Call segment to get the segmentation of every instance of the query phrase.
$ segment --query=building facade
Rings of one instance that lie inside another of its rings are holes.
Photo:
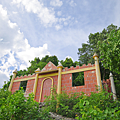
[[[90,95],[91,92],[96,92],[96,85],[101,87],[99,88],[102,89],[100,74],[100,72],[98,64],[95,61],[95,64],[91,65],[91,64],[80,66],[73,67],[73,66],[69,68],[67,67],[63,68],[61,64],[60,64],[57,66],[56,66],[51,62],[49,62],[40,72],[40,69],[38,68],[33,75],[23,76],[14,78],[16,77],[17,71],[14,71],[13,73],[13,77],[10,84],[9,89],[13,93],[17,90],[19,90],[22,86],[25,92],[25,96],[28,97],[29,93],[33,92],[35,96],[35,100],[38,102],[42,102],[46,99],[44,98],[45,94],[47,96],[51,94],[51,89],[52,87],[56,87],[57,89],[57,93],[59,94],[63,91],[65,90],[68,94],[71,92],[83,92],[89,95]],[[95,56],[95,55],[93,56],[99,58],[98,57],[97,55]],[[100,82],[99,80],[100,78]]]

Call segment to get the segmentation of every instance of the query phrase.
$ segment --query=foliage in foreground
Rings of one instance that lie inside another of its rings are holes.
[[[75,118],[79,120],[104,120],[111,119],[109,120],[115,119],[117,119],[116,120],[120,118],[120,101],[113,101],[112,96],[112,94],[105,91],[98,93],[94,93],[92,92],[90,96],[88,96],[83,93],[82,92],[80,96],[80,93],[70,93],[69,95],[65,92],[59,95],[56,94],[56,89],[55,91],[54,89],[52,98],[50,100],[50,96],[46,98],[46,102],[45,100],[47,107],[45,108],[52,112],[56,112],[56,109],[57,101],[59,101],[59,108],[57,110],[57,114],[59,114],[68,117]]]
[[[120,102],[118,101],[114,101],[110,98],[112,98],[112,94],[110,93],[108,93],[104,91],[105,92],[95,93],[91,93],[91,97],[83,95],[83,98],[78,100],[80,101],[74,106],[74,110],[76,110],[76,119],[87,120],[106,120],[110,119],[111,120],[115,119],[118,120],[120,117]]]
[[[31,95],[30,93],[28,98],[27,100],[24,96],[23,90],[16,91],[14,94],[11,94],[11,92],[2,90],[0,90],[0,119],[3,120],[37,120],[42,119],[40,120],[45,120],[49,119],[48,116],[48,111],[42,110],[39,108],[39,103],[35,101],[34,100],[34,96],[31,92]]]
[[[77,102],[79,102],[78,96],[82,97],[80,95],[80,93],[72,93],[68,95],[69,94],[65,94],[67,93],[63,91],[62,94],[59,95],[57,94],[55,89],[53,89],[52,94],[53,94],[51,98],[49,97],[51,96],[47,96],[46,100],[45,101],[46,106],[48,106],[45,108],[52,112],[56,112],[56,108],[57,102],[58,101],[60,102],[59,106],[57,110],[57,114],[59,114],[67,117],[74,118],[75,116],[75,111],[73,110],[73,106],[77,104]]]

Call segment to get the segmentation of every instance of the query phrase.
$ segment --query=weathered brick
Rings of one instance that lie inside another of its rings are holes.
[[[94,92],[96,87],[94,86],[97,85],[96,73],[95,70],[87,70],[89,71],[84,71],[84,81],[85,85],[81,86],[78,86],[72,87],[72,73],[66,74],[62,74],[61,79],[61,83],[62,89],[60,90],[64,91],[64,89],[67,93],[74,92],[81,92],[81,91],[85,92],[85,93],[90,95],[90,92]],[[52,80],[48,78],[44,81],[43,85],[43,89],[41,102],[43,102],[45,98],[43,97],[46,95],[50,95],[50,89],[52,84]],[[41,86],[42,82],[46,77],[42,78],[39,78],[38,81],[36,93],[35,98],[35,99],[38,103],[40,96]],[[79,69],[84,68],[88,68],[96,65],[87,64],[89,65],[78,66],[74,67],[73,66],[69,68],[65,67],[63,71],[67,71]],[[28,81],[26,89],[26,93],[29,93],[33,91],[34,83],[35,82],[35,78],[33,79]],[[14,82],[13,85],[12,89],[12,93],[19,89],[20,83],[21,82]],[[58,82],[58,77],[57,75],[55,76],[51,76],[51,77],[53,80],[54,85],[53,86],[57,88]],[[43,72],[45,70],[50,70],[52,66],[52,69],[57,69],[57,67],[53,65],[53,66],[48,64],[47,64],[45,68],[44,70],[43,68]],[[21,76],[20,78],[18,77],[14,79],[16,80],[20,79],[19,80],[23,78],[29,78],[34,76],[35,77],[35,74],[34,75],[26,76]],[[46,72],[45,74],[47,74]],[[49,72],[48,74],[50,74]],[[56,90],[57,92],[57,89]]]

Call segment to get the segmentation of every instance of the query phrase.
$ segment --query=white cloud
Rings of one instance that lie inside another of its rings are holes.
[[[71,0],[69,4],[73,7],[77,5],[73,0]]]
[[[21,50],[25,48],[24,39],[24,35],[19,33],[18,31],[19,29],[16,23],[12,23],[9,19],[7,13],[7,12],[0,4],[0,30],[1,28],[0,36],[1,40],[0,41],[0,51],[3,51],[1,52],[0,53],[0,57],[1,57],[8,53],[12,50],[17,51]]]
[[[49,9],[42,4],[44,3],[42,3],[37,0],[13,0],[13,2],[12,3],[20,5],[18,4],[20,4],[24,6],[27,12],[32,12],[36,14],[37,14],[41,21],[45,26],[48,25],[52,25],[52,24],[57,22],[57,18],[55,18],[54,11],[51,9]]]
[[[63,27],[61,25],[57,25],[55,26],[56,30],[59,30]]]
[[[20,66],[20,70],[26,70],[27,69],[25,64],[21,64]]]
[[[66,58],[70,59],[71,57],[72,61],[74,61],[72,57],[70,56],[66,56],[64,60],[65,62]]]
[[[41,1],[35,0],[13,0],[13,2],[12,3],[16,5],[16,4],[20,6],[19,7],[20,9],[24,8],[27,12],[36,14],[40,20],[42,25],[45,25],[43,26],[48,27],[49,25],[49,27],[53,26],[58,29],[55,30],[61,29],[60,28],[59,26],[59,29],[57,24],[61,24],[61,21],[63,25],[67,25],[63,23],[65,22],[64,21],[72,20],[69,18],[70,16],[66,18],[67,17],[61,18],[57,18],[55,15],[55,13],[54,8],[48,7],[50,8],[45,7],[43,3]],[[59,0],[51,0],[50,3],[52,6],[62,6],[63,2]],[[62,15],[61,11],[58,11],[57,14],[57,16],[61,16]]]
[[[61,16],[62,12],[60,11],[58,11],[57,14],[59,16]]]
[[[29,59],[31,61],[32,60],[36,57],[42,58],[43,57],[46,55],[50,55],[50,54],[47,50],[47,44],[44,44],[43,47],[40,47],[36,48],[28,46],[26,49],[26,50],[19,52],[17,52],[17,56],[18,58],[28,64],[27,65],[28,67],[29,64]],[[23,67],[23,66],[24,65],[20,66]]]
[[[66,17],[68,18],[61,18],[59,19],[59,23],[65,22],[69,22],[67,21],[74,19],[74,16],[72,19],[71,16]]]
[[[5,14],[1,14],[0,19],[0,27],[2,30],[0,33],[0,51],[3,51],[1,52],[0,53],[0,57],[1,57],[8,53],[11,55],[13,54],[9,52],[11,51],[15,51],[15,53],[22,53],[23,50],[25,54],[26,51],[26,53],[30,52],[28,53],[32,52],[30,53],[34,52],[35,55],[42,54],[42,57],[44,53],[47,54],[50,52],[47,52],[47,44],[44,44],[43,47],[41,47],[35,48],[30,46],[27,39],[24,39],[24,34],[21,32],[16,23],[12,23],[9,19],[7,13],[6,15],[7,11],[2,8],[1,5],[0,6],[1,7],[0,9],[1,9],[0,14],[2,10],[2,13],[6,13]],[[6,18],[5,20],[1,19],[5,17]],[[38,51],[38,53],[36,54],[35,53]],[[45,53],[44,51],[45,49]]]
[[[15,14],[19,13],[14,11],[11,13]]]
[[[4,84],[4,81],[10,80],[9,79],[4,72],[0,71],[0,87],[1,89]]]
[[[50,3],[50,5],[55,6],[59,6],[59,7],[63,5],[63,2],[59,0],[51,0]]]
[[[3,41],[3,38],[1,38],[0,41]]]
[[[58,30],[62,29],[62,28],[64,24],[66,27],[68,25],[70,20],[75,19],[70,17],[72,16],[68,16],[67,18],[59,18],[59,24],[55,25],[55,29]],[[63,22],[63,25],[62,24]]]
[[[64,22],[64,25],[67,26],[69,24],[66,22]]]
[[[6,19],[7,17],[7,11],[4,9],[3,8],[1,4],[0,7],[0,13],[3,19]]]
[[[13,65],[17,62],[16,61],[14,57],[14,51],[12,52],[10,52],[9,55],[8,63],[12,66],[15,66]],[[7,67],[7,66],[6,65],[6,67]]]
[[[35,57],[39,57],[41,58],[48,54],[49,55],[51,54],[48,51],[47,44],[42,45],[44,46],[38,47],[31,47],[29,43],[28,44],[28,40],[24,38],[24,35],[20,30],[17,24],[16,23],[12,23],[9,19],[9,15],[8,17],[6,9],[1,6],[3,5],[0,5],[0,30],[1,28],[0,37],[0,71],[0,79],[1,77],[0,84],[0,88],[3,84],[3,81],[8,79],[13,70],[17,68],[19,71],[19,68],[22,69],[29,66],[30,65],[29,60],[33,60]]]
[[[15,23],[10,22],[10,21],[9,19],[8,23],[11,28],[17,27],[17,24]]]

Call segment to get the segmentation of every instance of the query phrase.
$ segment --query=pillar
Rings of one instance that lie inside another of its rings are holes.
[[[36,94],[37,86],[38,82],[38,78],[40,70],[39,68],[34,72],[36,73],[34,86],[33,91],[34,97]]]
[[[8,90],[11,91],[13,84],[15,78],[17,73],[17,69],[13,71],[13,75],[9,86]]]
[[[113,99],[116,100],[117,99],[116,94],[115,86],[113,76],[111,72],[110,73],[110,78],[111,84],[113,95]]]
[[[61,75],[62,69],[63,67],[61,63],[57,66],[58,70],[58,80],[57,93],[58,95],[61,94]],[[57,100],[56,113],[57,111],[58,106],[59,108],[59,101]]]
[[[102,91],[102,87],[101,76],[99,64],[99,56],[95,53],[93,56],[93,57],[95,61],[96,75],[97,79],[98,89],[100,91]]]
[[[62,69],[63,67],[61,63],[57,66],[58,70],[58,83],[57,90],[57,94],[61,94],[61,75]]]

